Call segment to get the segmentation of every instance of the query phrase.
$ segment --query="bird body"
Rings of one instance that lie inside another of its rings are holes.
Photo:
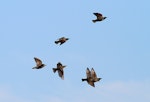
[[[38,58],[34,57],[35,63],[36,61],[36,66],[31,69],[40,69],[44,67],[45,65],[46,67],[46,65],[42,63],[42,61]]]
[[[52,68],[54,73],[57,71],[58,71],[59,78],[60,76],[63,80],[64,78],[64,71],[63,70],[66,66],[61,64],[59,61],[57,64],[57,68]]]
[[[93,13],[97,18],[94,20],[92,20],[94,23],[98,21],[102,21],[108,17],[103,17],[103,15],[99,13]]]

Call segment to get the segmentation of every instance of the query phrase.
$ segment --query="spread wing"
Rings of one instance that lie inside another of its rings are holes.
[[[100,13],[93,13],[95,16],[100,17],[103,15]]]
[[[95,85],[93,81],[91,81],[87,83],[89,84],[94,87],[95,87]]]
[[[64,73],[63,69],[59,70],[58,71],[59,78],[60,76],[63,80],[64,78]]]
[[[89,69],[90,68],[87,68],[86,73],[87,78],[90,78],[91,77],[91,73]]]
[[[34,59],[36,63],[37,66],[41,66],[42,65],[42,61],[38,58],[34,57]]]
[[[93,78],[97,78],[96,72],[95,72],[93,68],[91,70],[91,77]]]
[[[61,37],[60,39],[59,37],[59,41],[65,40],[65,37]]]

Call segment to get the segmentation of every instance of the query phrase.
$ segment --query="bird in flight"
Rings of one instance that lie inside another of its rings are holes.
[[[36,61],[36,66],[31,69],[40,69],[44,67],[45,65],[46,67],[46,65],[42,63],[42,61],[38,58],[34,57],[35,63]]]
[[[59,61],[57,64],[57,68],[53,68],[53,70],[54,74],[57,70],[58,72],[59,77],[61,77],[61,79],[64,79],[64,71],[63,70],[66,66],[61,64]]]
[[[102,21],[108,17],[104,17],[101,13],[93,13],[97,18],[94,20],[92,20],[94,23],[98,21]]]
[[[67,41],[68,40],[70,39],[68,38],[62,37],[60,38],[56,41],[55,42],[56,44],[60,43],[60,45],[61,45]]]
[[[95,84],[94,83],[102,79],[103,78],[97,78],[97,77],[96,73],[92,67],[91,71],[90,72],[89,68],[87,68],[86,73],[87,78],[81,80],[83,81],[87,81],[88,84],[94,87],[95,87]]]

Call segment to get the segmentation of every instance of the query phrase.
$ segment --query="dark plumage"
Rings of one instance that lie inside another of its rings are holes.
[[[101,79],[102,78],[97,78],[97,77],[96,73],[92,67],[91,71],[90,72],[89,68],[87,68],[86,73],[87,78],[81,80],[83,81],[87,81],[88,84],[94,87],[95,87],[95,84],[93,84]]]
[[[55,42],[56,44],[60,43],[60,45],[61,45],[67,41],[68,40],[70,39],[68,38],[62,37],[60,38],[56,41]]]
[[[103,17],[103,15],[99,13],[93,13],[97,18],[94,20],[92,20],[94,23],[98,21],[102,21],[108,17]]]
[[[58,72],[59,78],[60,76],[63,80],[64,78],[64,73],[63,68],[67,67],[66,66],[61,64],[59,61],[57,64],[57,68],[53,68],[53,70],[54,74],[57,70]]]
[[[43,62],[38,58],[34,57],[35,63],[36,61],[36,66],[31,69],[40,69],[44,67],[45,66],[47,65],[41,63]]]

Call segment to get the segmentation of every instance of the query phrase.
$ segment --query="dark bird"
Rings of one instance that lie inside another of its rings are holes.
[[[99,13],[92,13],[98,18],[94,20],[92,20],[94,23],[98,21],[102,21],[108,17],[103,17],[103,15]]]
[[[60,76],[63,80],[64,78],[64,71],[63,70],[66,66],[61,64],[59,61],[57,64],[57,68],[53,68],[53,70],[54,74],[57,70],[58,72],[59,78]]]
[[[36,61],[36,66],[31,69],[40,69],[44,67],[45,66],[47,65],[41,63],[43,62],[38,58],[34,57],[35,63]]]
[[[97,78],[97,77],[96,73],[92,67],[91,71],[90,72],[89,68],[87,68],[86,73],[87,78],[81,80],[83,81],[87,81],[88,84],[94,87],[95,87],[95,84],[93,84],[101,79],[102,78]]]
[[[60,38],[56,41],[55,42],[56,44],[60,43],[60,45],[61,45],[67,41],[68,40],[70,39],[68,38],[62,37]]]

